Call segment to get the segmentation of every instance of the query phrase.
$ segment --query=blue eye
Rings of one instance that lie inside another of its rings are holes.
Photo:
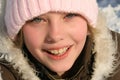
[[[31,20],[30,21],[30,22],[34,22],[39,23],[42,21],[44,21],[44,19],[39,17],[36,17]]]
[[[68,13],[65,17],[67,18],[71,18],[77,16],[79,16],[79,14],[72,13]]]

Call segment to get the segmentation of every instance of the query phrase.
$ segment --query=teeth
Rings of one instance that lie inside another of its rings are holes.
[[[63,49],[55,50],[49,50],[47,51],[53,54],[56,55],[60,54],[58,55],[65,53],[68,48],[61,48]]]

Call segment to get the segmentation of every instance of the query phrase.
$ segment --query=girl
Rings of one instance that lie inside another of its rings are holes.
[[[1,36],[1,43],[5,45],[3,48],[7,47],[6,52],[1,49],[1,57],[0,61],[1,71],[1,79],[4,80],[114,80],[119,80],[118,74],[120,74],[119,67],[119,52],[118,47],[120,46],[119,41],[119,35],[116,33],[109,30],[106,26],[105,21],[102,15],[98,10],[98,8],[96,0],[40,0],[7,0],[5,10],[5,25],[7,30],[8,38],[7,35]],[[9,43],[7,45],[5,41]]]

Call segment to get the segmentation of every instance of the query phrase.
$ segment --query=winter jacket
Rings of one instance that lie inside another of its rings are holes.
[[[27,58],[25,55],[26,52],[27,54],[27,50],[25,53],[24,51],[15,47],[13,41],[8,37],[6,32],[4,23],[3,18],[3,16],[0,16],[0,58],[0,80],[120,80],[120,60],[120,34],[117,33],[109,30],[107,27],[105,20],[101,14],[98,16],[97,27],[92,29],[93,36],[87,36],[87,40],[85,44],[85,46],[82,52],[71,69],[64,75],[61,77],[65,78],[63,79],[54,73],[49,70],[41,64],[30,55],[29,54]]]

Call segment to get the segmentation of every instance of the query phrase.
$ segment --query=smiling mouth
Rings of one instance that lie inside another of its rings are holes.
[[[67,51],[69,48],[70,47],[66,47],[58,49],[54,50],[56,49],[52,50],[53,49],[49,50],[43,50],[46,52],[50,54],[58,56],[62,55],[67,52]]]

